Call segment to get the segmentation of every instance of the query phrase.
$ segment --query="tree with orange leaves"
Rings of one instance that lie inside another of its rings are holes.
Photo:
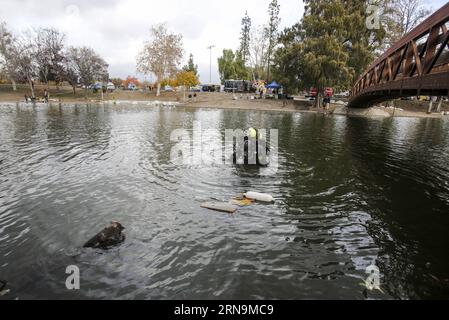
[[[140,86],[140,82],[137,78],[132,76],[128,76],[126,80],[124,81],[124,85],[126,89],[128,89],[130,84],[134,84],[137,88],[138,87]]]

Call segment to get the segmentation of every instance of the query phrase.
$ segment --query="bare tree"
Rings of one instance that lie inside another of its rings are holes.
[[[66,66],[65,74],[67,81],[72,85],[75,93],[75,88],[78,83],[85,86],[86,95],[88,87],[98,81],[104,82],[108,80],[109,76],[108,71],[108,65],[93,49],[86,47],[70,47],[66,53],[66,57],[65,68]]]
[[[19,37],[15,37],[7,28],[5,23],[2,23],[0,27],[0,50],[1,62],[0,64],[3,71],[11,80],[13,86],[13,90],[16,90],[16,81],[22,81],[27,83],[30,85],[31,97],[35,99],[34,85],[34,81],[37,74],[36,51],[33,43],[31,39],[30,33],[22,33]]]
[[[433,11],[425,7],[422,0],[384,0],[383,9],[383,25],[386,30],[385,49],[391,46],[421,23]]]
[[[183,57],[182,35],[169,33],[165,24],[161,24],[151,27],[151,40],[144,43],[144,47],[137,58],[137,70],[144,74],[154,74],[157,79],[157,96],[160,95],[161,82],[168,77],[174,77],[178,71],[178,67]]]
[[[252,30],[250,38],[249,55],[249,59],[250,65],[253,75],[254,80],[257,78],[261,79],[266,76],[265,69],[267,64],[268,58],[267,54],[269,45],[266,37],[265,30],[264,26],[260,26]]]
[[[35,31],[36,34],[34,39],[36,51],[36,59],[39,70],[39,76],[42,81],[48,85],[49,81],[54,81],[58,84],[62,82],[64,73],[64,56],[63,52],[65,35],[59,31],[53,28],[41,28]]]
[[[18,76],[17,69],[18,69],[17,62],[18,49],[17,46],[17,40],[10,31],[9,31],[5,22],[1,22],[0,25],[0,71],[12,82],[13,91],[17,91],[16,82]]]
[[[76,94],[76,87],[79,83],[79,74],[77,66],[77,62],[79,59],[78,49],[73,47],[69,47],[65,53],[64,66],[64,79],[72,86],[73,94]]]
[[[30,41],[30,37],[28,33],[24,33],[21,37],[17,39],[15,47],[17,51],[16,53],[15,60],[16,71],[18,75],[19,79],[29,84],[31,92],[31,98],[35,99],[34,82],[38,74],[38,66],[35,58],[36,56],[36,51],[34,45],[32,41]]]

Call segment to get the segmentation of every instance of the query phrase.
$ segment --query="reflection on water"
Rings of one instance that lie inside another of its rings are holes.
[[[449,169],[447,162],[449,151],[449,121],[427,119],[398,119],[375,120],[317,115],[250,111],[196,110],[169,107],[59,105],[35,106],[0,105],[0,279],[8,280],[11,293],[3,298],[109,298],[132,299],[245,299],[264,298],[299,299],[364,299],[362,283],[366,278],[365,269],[373,263],[380,267],[382,292],[370,292],[368,298],[449,298],[449,259],[447,255],[449,244]],[[243,129],[250,126],[279,130],[279,170],[275,176],[264,176],[259,169],[218,165],[206,167],[192,166],[177,167],[170,162],[170,135],[173,130],[183,128],[191,130],[194,121],[201,121],[203,129]],[[272,194],[276,200],[275,205],[258,205],[241,208],[233,217],[199,208],[202,201],[213,199],[226,200],[250,189]],[[106,252],[81,249],[82,244],[112,219],[117,219],[126,226],[127,240],[123,245]],[[65,289],[65,270],[68,265],[77,265],[81,271],[81,291],[72,292]]]

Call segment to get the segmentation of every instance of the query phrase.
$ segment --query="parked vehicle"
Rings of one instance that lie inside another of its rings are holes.
[[[240,93],[249,92],[255,92],[255,91],[251,82],[252,81],[244,80],[226,80],[224,86],[224,91],[227,92],[236,92]]]
[[[128,88],[128,90],[134,91],[138,90],[138,89],[136,85],[137,84],[131,83],[129,83]]]
[[[102,90],[103,88],[102,83],[96,82],[98,83],[96,83],[93,85],[89,87],[95,92],[93,93],[97,93],[97,92]]]
[[[306,92],[305,97],[308,98],[315,98],[317,95],[317,90],[315,88],[311,88],[310,90]]]
[[[107,90],[111,92],[112,92],[116,89],[115,85],[111,82],[109,82],[107,86]]]
[[[164,91],[167,92],[173,92],[174,91],[173,87],[172,87],[168,85],[167,84],[164,88]]]
[[[218,87],[214,85],[202,85],[202,91],[205,92],[215,92],[220,90],[216,88]]]
[[[306,98],[310,98],[315,99],[317,96],[317,89],[315,88],[311,88],[309,92],[305,95]],[[334,96],[334,92],[333,88],[328,87],[323,90],[323,95],[326,96],[332,97]]]
[[[225,92],[242,92],[243,90],[243,81],[239,80],[226,80],[224,86],[225,86],[224,89]]]
[[[201,92],[202,88],[201,86],[193,86],[192,88],[191,86],[189,91],[192,92]]]
[[[350,92],[348,91],[343,91],[345,92],[341,92],[337,94],[335,94],[335,97],[340,98],[346,98],[350,96]]]

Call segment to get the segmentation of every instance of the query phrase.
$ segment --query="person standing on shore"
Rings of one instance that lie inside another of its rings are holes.
[[[49,94],[46,88],[44,91],[44,99],[45,103],[48,103],[49,101]]]
[[[330,93],[326,93],[326,95],[324,99],[323,100],[324,108],[324,112],[327,113],[328,113],[329,107],[331,100],[331,98]]]

